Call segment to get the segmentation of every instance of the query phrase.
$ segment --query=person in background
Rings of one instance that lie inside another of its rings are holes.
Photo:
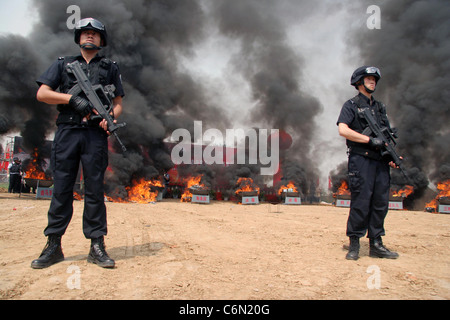
[[[11,193],[20,193],[21,191],[22,177],[22,168],[20,159],[17,157],[13,157],[13,162],[10,163],[8,167],[10,177],[9,178],[9,183],[8,192]]]

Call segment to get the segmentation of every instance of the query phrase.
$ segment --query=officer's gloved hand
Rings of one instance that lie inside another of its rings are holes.
[[[73,109],[83,117],[87,116],[90,112],[91,113],[93,108],[91,104],[88,100],[78,96],[72,96],[70,100],[69,101],[69,106],[73,108]]]
[[[380,148],[384,145],[382,140],[378,138],[370,137],[369,143],[368,143],[370,147],[376,148]]]

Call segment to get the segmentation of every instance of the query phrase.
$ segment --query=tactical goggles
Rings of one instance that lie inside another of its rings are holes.
[[[375,67],[368,67],[365,69],[365,73],[368,74],[374,74],[378,76],[380,79],[381,77],[381,73],[379,69]]]
[[[84,28],[89,26],[89,24],[94,28],[100,30],[105,30],[105,27],[102,23],[95,19],[91,18],[84,18],[86,19],[79,20],[77,24],[76,25],[76,29],[79,29]]]

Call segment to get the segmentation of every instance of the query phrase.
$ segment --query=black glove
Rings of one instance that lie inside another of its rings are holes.
[[[83,98],[78,96],[72,96],[69,102],[69,106],[71,107],[78,113],[83,117],[87,116],[90,112],[91,113],[93,108],[89,100]]]
[[[376,148],[380,148],[384,146],[384,144],[382,140],[378,138],[370,137],[369,143],[368,143],[370,147]]]

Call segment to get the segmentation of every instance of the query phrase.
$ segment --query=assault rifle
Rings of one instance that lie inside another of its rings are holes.
[[[383,147],[381,148],[381,152],[382,156],[389,156],[395,164],[400,169],[402,173],[409,182],[410,178],[406,174],[404,166],[400,157],[396,152],[394,148],[396,146],[396,142],[391,128],[387,127],[380,127],[371,112],[370,108],[358,108],[359,114],[367,121],[368,127],[361,133],[379,139],[383,142]]]
[[[109,132],[114,135],[121,147],[123,152],[126,152],[126,148],[118,136],[116,130],[125,126],[126,126],[126,123],[121,123],[119,124],[114,122],[114,116],[110,114],[113,112],[113,105],[112,100],[114,97],[115,86],[111,84],[106,86],[98,85],[92,85],[78,61],[67,64],[66,69],[68,72],[74,75],[77,81],[77,85],[72,88],[69,93],[76,96],[82,92],[84,93],[91,104],[101,118],[107,120],[108,130]]]

